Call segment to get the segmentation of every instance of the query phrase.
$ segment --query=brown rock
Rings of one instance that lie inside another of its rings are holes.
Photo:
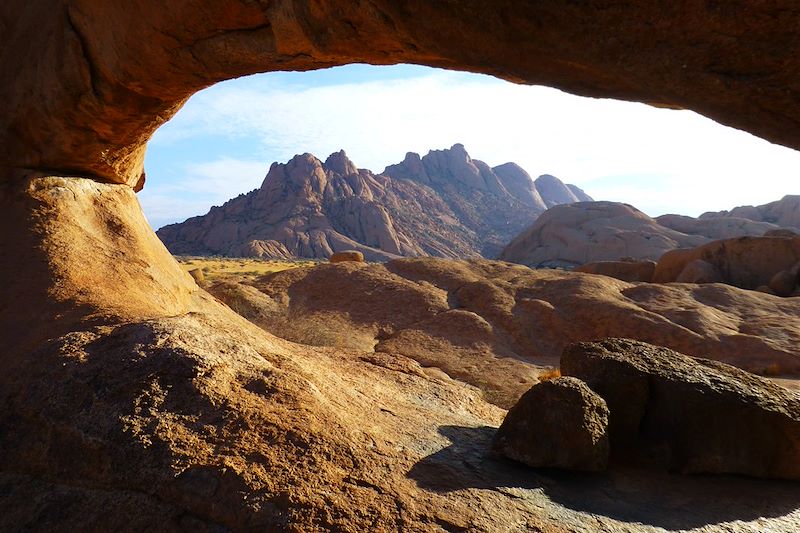
[[[189,275],[183,272],[154,234],[144,217],[133,190],[127,186],[103,184],[80,178],[50,177],[35,176],[0,189],[0,241],[17,244],[14,252],[0,256],[0,273],[7,279],[15,279],[13,283],[0,284],[0,300],[9,304],[0,306],[0,318],[9,352],[13,353],[18,342],[38,344],[43,340],[68,331],[82,321],[91,321],[110,316],[130,320],[179,315],[186,312],[198,288]],[[28,226],[19,226],[24,220]]]
[[[265,240],[261,239],[253,239],[243,244],[238,248],[233,244],[229,249],[231,257],[252,257],[278,259],[289,260],[297,257],[281,242],[270,239]],[[236,241],[234,237],[231,241]]]
[[[351,251],[347,251],[337,252],[331,255],[329,259],[329,263],[351,262],[364,263],[364,257],[361,252],[349,250]]]
[[[691,358],[668,349],[626,339],[607,339],[600,342],[574,344],[567,348],[561,358],[561,373],[583,380],[606,401],[610,414],[609,429],[613,455],[635,453],[643,460],[685,473],[730,473],[786,479],[800,479],[800,397],[768,380],[715,361]]]
[[[197,268],[193,269],[188,271],[188,272],[191,277],[197,282],[199,283],[203,281],[205,277],[202,269],[200,268]]]
[[[670,251],[666,253],[659,259],[653,278],[654,283],[674,282],[688,264],[699,259],[712,264],[722,276],[722,282],[742,288],[753,289],[762,285],[768,285],[773,276],[780,271],[790,269],[800,261],[800,237],[792,238],[758,237],[744,237],[740,238],[714,241],[696,248]]]
[[[407,359],[375,356],[367,366],[356,355],[289,345],[253,328],[204,296],[154,239],[130,192],[103,183],[141,184],[146,140],[192,93],[223,79],[261,71],[310,69],[352,62],[412,62],[482,71],[516,81],[549,83],[581,94],[618,97],[689,108],[779,142],[800,146],[795,47],[796,12],[768,3],[696,3],[689,6],[580,4],[513,2],[369,2],[138,2],[135,17],[126,3],[83,0],[56,3],[8,0],[0,8],[0,179],[10,184],[2,191],[3,243],[15,251],[0,258],[4,278],[15,280],[0,287],[0,328],[7,335],[0,364],[0,464],[2,471],[0,529],[141,530],[171,529],[292,530],[492,529],[498,518],[533,529],[583,528],[623,529],[630,525],[600,514],[578,513],[554,504],[535,490],[524,490],[523,498],[481,488],[501,481],[475,450],[482,436],[476,425],[495,425],[502,414],[462,387],[416,374]],[[426,490],[414,484],[455,477],[459,490]],[[54,169],[97,181],[40,178]],[[707,520],[706,509],[690,513],[682,506],[680,519]],[[449,460],[444,471],[428,458],[440,452]],[[767,519],[752,527],[779,528],[787,522]],[[546,315],[548,306],[530,301],[527,308]],[[449,425],[459,431],[436,432]]]
[[[775,274],[770,280],[769,287],[775,295],[786,297],[792,295],[797,285],[797,275],[789,270],[785,270]]]
[[[696,259],[685,266],[674,281],[681,283],[693,283],[697,284],[712,283],[719,283],[723,282],[723,277],[714,265],[702,259]]]
[[[763,236],[768,237],[774,237],[793,238],[798,236],[798,233],[790,229],[783,228],[777,229],[766,231]]]
[[[494,439],[493,452],[533,467],[549,467],[585,471],[602,471],[607,468],[609,455],[608,424],[608,409],[604,400],[578,379],[567,377],[560,377],[532,386],[508,412]]]
[[[767,285],[764,285],[760,286],[755,289],[757,292],[761,292],[766,294],[775,295],[774,291],[768,286]]]
[[[621,261],[602,261],[584,264],[575,268],[574,271],[578,272],[603,275],[624,281],[633,282],[651,282],[656,265],[655,261],[647,261],[623,260]]]

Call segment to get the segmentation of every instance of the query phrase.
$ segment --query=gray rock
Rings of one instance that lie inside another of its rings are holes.
[[[607,339],[600,342],[575,343],[566,348],[561,359],[561,373],[581,379],[605,400],[610,411],[609,432],[613,459],[629,457],[684,473],[729,473],[771,478],[800,479],[800,397],[771,381],[719,362],[685,356],[669,349],[626,339]]]
[[[567,377],[560,377],[549,381],[545,381],[534,386],[510,409],[495,437],[493,447],[494,452],[533,467],[550,467],[586,471],[601,471],[607,469],[609,454],[609,444],[607,432],[609,414],[605,401],[578,379]]]

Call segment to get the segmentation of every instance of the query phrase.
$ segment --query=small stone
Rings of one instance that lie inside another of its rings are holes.
[[[194,269],[188,271],[188,272],[191,277],[198,283],[202,282],[204,279],[204,274],[201,268],[196,268]]]
[[[364,254],[358,251],[349,250],[332,254],[329,260],[330,263],[351,262],[355,262],[364,263]]]

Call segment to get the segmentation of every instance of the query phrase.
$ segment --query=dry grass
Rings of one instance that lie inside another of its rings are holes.
[[[215,280],[232,277],[256,277],[275,272],[296,268],[313,266],[321,262],[314,260],[278,260],[251,258],[198,257],[182,256],[175,256],[184,271],[188,271],[199,268],[203,271],[206,280]]]

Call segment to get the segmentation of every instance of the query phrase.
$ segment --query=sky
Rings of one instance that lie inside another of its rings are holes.
[[[423,154],[462,142],[472,157],[494,166],[513,160],[535,177],[547,173],[579,186],[596,199],[626,202],[653,216],[674,213],[696,216],[705,211],[766,203],[799,192],[800,153],[717,123],[690,111],[659,109],[637,103],[579,97],[546,87],[517,85],[487,76],[408,65],[386,67],[350,65],[318,71],[269,73],[222,82],[194,95],[170,121],[157,131],[150,142],[145,163],[148,183],[138,197],[153,228],[205,213],[212,206],[259,187],[272,162],[287,162],[294,154],[309,152],[324,160],[330,153],[343,149],[358,167],[378,172],[403,159],[407,151]]]

